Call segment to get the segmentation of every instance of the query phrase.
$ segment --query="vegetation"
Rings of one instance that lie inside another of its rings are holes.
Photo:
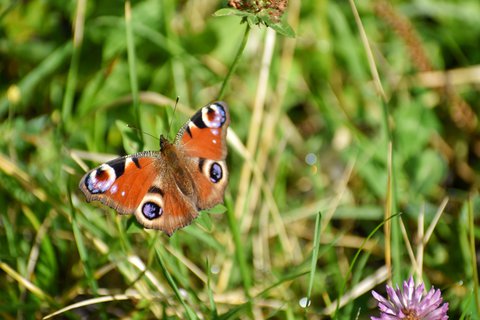
[[[368,319],[379,314],[371,290],[385,294],[385,284],[400,284],[412,275],[429,290],[432,286],[441,290],[450,319],[479,319],[480,313],[477,258],[480,168],[479,94],[480,72],[480,4],[477,0],[353,1],[257,1],[278,7],[262,10],[239,1],[230,1],[237,9],[227,9],[227,1],[204,0],[178,1],[55,1],[0,1],[0,270],[0,318],[27,319],[53,316],[71,319],[83,318],[326,319]],[[159,140],[143,133],[173,137],[184,121],[203,105],[220,98],[229,104],[232,121],[228,137],[230,178],[223,206],[219,205],[170,237],[160,232],[140,228],[133,217],[119,216],[112,209],[86,202],[77,185],[86,170],[116,156],[144,150],[158,150]]]

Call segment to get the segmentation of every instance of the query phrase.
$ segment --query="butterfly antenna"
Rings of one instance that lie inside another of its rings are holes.
[[[174,117],[179,100],[179,98],[177,95],[176,99],[175,104],[173,108],[173,112],[172,116],[168,125],[167,131],[167,133],[168,131],[171,136],[172,132],[171,131],[174,118]]]
[[[157,140],[159,140],[159,138],[151,134],[141,130],[138,128],[132,125],[128,124],[127,123],[127,127],[132,129],[135,130],[136,130],[145,135],[147,135]]]

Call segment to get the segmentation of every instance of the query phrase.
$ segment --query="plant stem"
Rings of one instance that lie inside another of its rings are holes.
[[[134,108],[135,122],[136,127],[139,129],[138,132],[143,132],[140,119],[139,93],[137,77],[135,61],[136,61],[135,47],[133,37],[133,31],[131,15],[131,5],[130,0],[125,0],[125,16],[126,38],[127,42],[128,62],[129,67],[130,83],[132,94],[132,99]],[[139,133],[140,148],[144,147],[143,146],[143,135]]]
[[[247,22],[245,31],[239,48],[230,68],[228,73],[223,82],[218,96],[218,100],[222,100],[225,93],[226,87],[232,76],[240,60],[240,58],[244,50],[249,37],[250,27]]]
[[[64,128],[69,122],[72,111],[76,85],[77,85],[78,71],[80,60],[81,47],[83,42],[84,28],[86,4],[86,1],[82,0],[77,2],[76,12],[74,26],[74,31],[73,48],[66,86],[65,93],[62,105],[62,128]]]
[[[477,314],[480,314],[480,299],[478,291],[479,290],[478,285],[478,269],[476,256],[475,237],[474,231],[475,227],[472,200],[470,197],[467,203],[468,216],[469,236],[470,248],[472,268],[473,278],[473,289]]]

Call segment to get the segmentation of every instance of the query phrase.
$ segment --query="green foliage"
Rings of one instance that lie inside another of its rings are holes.
[[[397,282],[412,274],[441,289],[452,319],[476,319],[480,315],[476,246],[480,233],[478,228],[480,168],[478,65],[480,57],[479,1],[353,1],[363,24],[358,25],[348,1],[290,1],[281,17],[275,12],[246,7],[228,8],[216,1],[173,1],[143,0],[131,2],[30,0],[0,5],[0,318],[41,318],[56,312],[67,318],[176,318],[235,319],[239,318],[320,319],[365,319],[378,314],[370,290],[384,292],[384,283],[390,278]],[[202,212],[192,224],[168,237],[159,231],[143,229],[133,217],[121,216],[97,203],[86,203],[77,185],[85,171],[118,155],[158,149],[160,133],[172,140],[180,127],[193,111],[218,98],[229,103],[232,121],[229,136],[229,181],[224,204]],[[381,84],[373,82],[373,68],[378,70]],[[359,34],[363,27],[371,50]],[[394,266],[389,277],[386,262]],[[283,1],[251,1],[272,4]],[[131,20],[124,18],[130,7]],[[173,112],[177,95],[180,103]],[[368,63],[369,52],[375,64]],[[386,96],[379,94],[379,84]]]
[[[227,16],[238,16],[242,18],[242,22],[247,22],[249,25],[251,27],[262,24],[268,27],[270,27],[281,35],[289,37],[295,37],[295,32],[288,23],[283,20],[277,22],[273,21],[271,17],[266,13],[261,11],[258,13],[253,13],[239,10],[232,8],[221,8],[213,14],[218,17]]]

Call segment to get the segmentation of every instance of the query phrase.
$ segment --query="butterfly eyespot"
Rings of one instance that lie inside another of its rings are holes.
[[[115,170],[111,166],[104,164],[96,170],[91,171],[91,173],[86,176],[84,183],[86,188],[90,193],[94,194],[98,194],[106,192],[113,184],[115,182],[116,178]]]
[[[213,183],[217,183],[222,179],[223,175],[223,170],[221,166],[218,163],[214,162],[211,166],[209,172],[210,179]]]
[[[163,208],[156,204],[156,203],[151,202],[147,202],[143,204],[142,209],[142,213],[147,219],[152,220],[160,217],[163,213]]]
[[[222,127],[226,120],[226,114],[224,108],[219,104],[215,104],[215,103],[210,105],[203,108],[202,111],[201,120],[203,127],[207,127],[212,129],[214,128],[218,128]]]

